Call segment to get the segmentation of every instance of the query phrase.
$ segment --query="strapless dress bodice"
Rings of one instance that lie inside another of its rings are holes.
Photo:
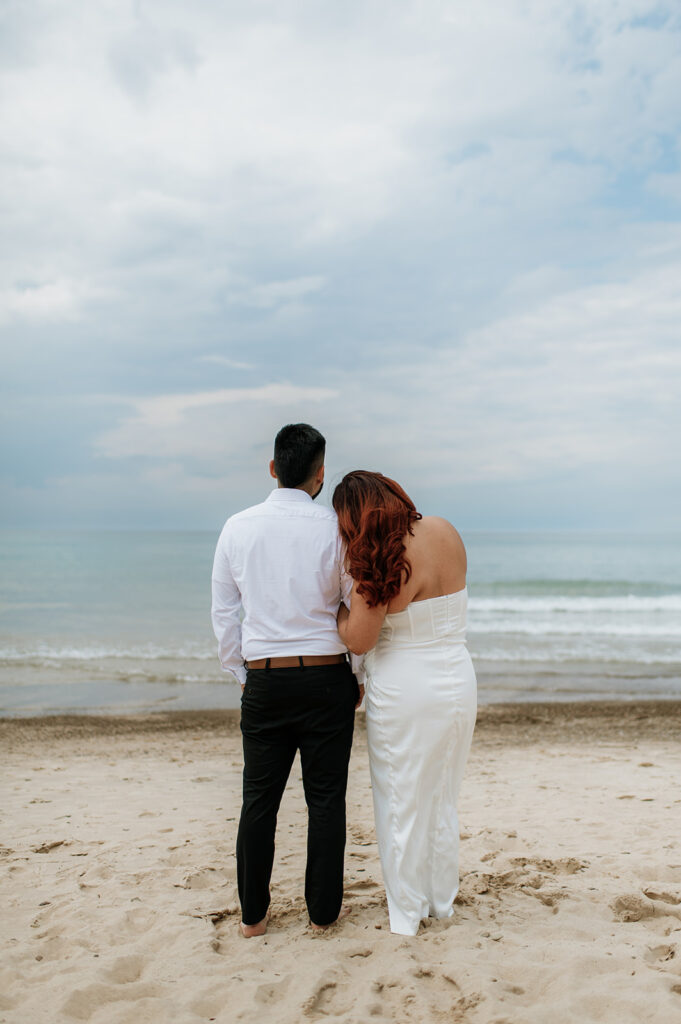
[[[465,642],[467,619],[467,587],[457,592],[424,600],[411,602],[404,610],[386,615],[379,637],[378,646],[384,642],[413,643],[425,643],[446,637],[452,642]]]

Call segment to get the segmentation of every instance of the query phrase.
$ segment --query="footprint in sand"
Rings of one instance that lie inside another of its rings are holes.
[[[254,1002],[260,1005],[270,1005],[279,1001],[284,995],[290,983],[290,978],[286,977],[277,982],[262,984],[256,988],[254,995]]]
[[[113,868],[105,864],[100,865],[96,865],[81,872],[78,879],[78,887],[83,890],[100,887],[101,882],[110,880],[116,873]]]
[[[67,939],[63,938],[61,925],[49,929],[39,937],[41,943],[39,948],[41,957],[44,962],[61,961],[65,960],[73,950],[73,943]]]
[[[223,987],[213,984],[196,995],[188,1004],[187,1009],[197,1015],[203,1020],[215,1020],[229,1003],[230,993],[229,986],[226,992]],[[243,980],[240,976],[233,976],[230,980],[231,986]]]
[[[120,1002],[137,1003],[141,1000],[149,1000],[162,995],[162,989],[155,985],[144,983],[132,983],[124,986],[101,984],[93,984],[73,991],[61,1007],[61,1011],[64,1016],[73,1020],[82,1021],[87,1021],[96,1013],[111,1003]]]
[[[229,880],[224,870],[214,868],[211,865],[194,872],[188,873],[180,883],[175,883],[175,887],[186,889],[202,889],[220,887],[228,884]]]
[[[371,984],[371,1001],[366,1008],[367,1016],[378,1016],[384,1019],[420,1024],[424,1021],[435,1020],[451,1021],[455,1024],[469,1020],[468,1014],[485,998],[480,992],[464,993],[457,981],[449,973],[442,973],[439,967],[431,964],[421,964],[412,969],[408,974],[421,984],[416,988],[410,983],[409,976],[402,975],[398,978],[382,975],[375,977]]]
[[[346,955],[348,959],[352,959],[356,958],[363,959],[367,958],[373,955],[373,951],[371,948],[363,947],[359,947],[354,949],[347,952]]]
[[[109,981],[118,984],[129,984],[139,980],[143,972],[145,961],[143,957],[136,955],[129,955],[117,959],[111,967],[102,971],[103,976]]]
[[[309,1018],[322,1018],[330,1015],[339,1016],[348,1012],[350,1007],[341,990],[343,977],[338,970],[324,972],[315,986],[312,994],[304,1003],[302,1009],[305,1016]]]
[[[118,946],[125,946],[138,937],[144,935],[148,932],[154,930],[158,927],[158,916],[155,910],[145,907],[135,907],[117,916],[110,929],[108,941],[109,945]]]

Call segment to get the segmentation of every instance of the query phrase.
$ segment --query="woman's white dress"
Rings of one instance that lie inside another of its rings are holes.
[[[366,721],[377,838],[387,896],[391,931],[414,936],[423,917],[451,917],[459,885],[459,828],[457,801],[473,734],[477,707],[477,688],[474,668],[466,645],[467,589],[455,593],[412,603],[402,612],[386,615],[376,646],[366,656]]]

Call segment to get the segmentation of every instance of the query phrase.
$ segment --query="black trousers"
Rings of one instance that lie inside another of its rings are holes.
[[[241,707],[241,725],[244,755],[243,802],[237,839],[237,876],[243,923],[252,925],[265,918],[270,901],[270,881],[274,856],[277,814],[296,751],[300,751],[304,791],[308,810],[308,833],[305,896],[311,921],[322,926],[336,920],[341,909],[346,822],[345,799],[358,686],[347,663],[326,666],[248,671]]]

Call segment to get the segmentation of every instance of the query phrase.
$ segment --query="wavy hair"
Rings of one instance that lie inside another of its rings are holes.
[[[357,592],[364,597],[370,607],[385,604],[397,595],[401,587],[411,577],[411,565],[406,557],[405,536],[413,533],[413,523],[422,518],[411,499],[397,482],[377,472],[358,470],[345,475],[334,491],[332,503],[337,514],[340,534],[346,545],[346,568],[357,584]]]

